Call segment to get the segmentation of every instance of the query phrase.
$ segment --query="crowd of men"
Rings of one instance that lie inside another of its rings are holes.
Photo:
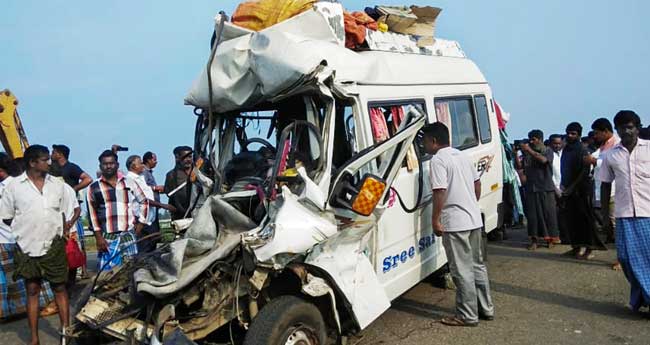
[[[51,154],[47,147],[33,144],[25,152],[21,164],[0,152],[0,319],[27,312],[33,344],[38,344],[38,316],[44,306],[58,310],[62,327],[69,326],[68,290],[75,282],[78,268],[70,265],[70,246],[84,252],[84,227],[80,219],[82,206],[87,210],[88,230],[94,234],[98,255],[98,271],[107,270],[138,254],[153,251],[160,236],[158,209],[168,210],[173,220],[185,218],[191,210],[191,185],[194,162],[191,147],[181,146],[174,149],[175,167],[167,173],[164,185],[158,185],[152,173],[158,162],[156,154],[147,151],[143,156],[131,155],[125,161],[126,174],[120,168],[118,153],[125,149],[116,145],[98,155],[99,169],[95,180],[70,160],[70,149],[64,145],[53,145]],[[564,135],[551,135],[545,142],[543,131],[531,130],[526,142],[517,143],[515,150],[531,250],[536,250],[541,240],[549,247],[562,243],[571,245],[570,255],[583,260],[593,259],[595,250],[606,250],[604,242],[616,242],[618,261],[614,267],[622,269],[631,285],[630,304],[635,311],[650,303],[650,142],[643,130],[639,116],[631,111],[620,111],[613,119],[614,127],[608,119],[600,118],[592,123],[590,136],[582,138],[583,127],[575,121],[569,124]],[[455,315],[441,319],[442,324],[453,326],[476,326],[480,320],[494,320],[495,308],[491,297],[488,275],[481,251],[481,230],[483,222],[478,201],[481,194],[481,181],[471,159],[463,152],[451,147],[449,130],[441,121],[423,127],[424,149],[434,157],[430,160],[430,180],[433,193],[432,227],[435,234],[441,236],[457,291]],[[81,277],[88,274],[84,261],[79,265]],[[168,195],[169,203],[161,203],[161,193]]]
[[[622,270],[631,286],[630,306],[636,313],[650,306],[650,147],[649,128],[643,129],[639,115],[631,111],[620,111],[613,117],[614,127],[607,118],[599,118],[591,124],[592,131],[588,137],[582,138],[583,126],[576,122],[568,124],[564,135],[553,134],[545,142],[542,130],[531,130],[526,141],[515,143],[515,159],[522,187],[521,191],[530,242],[527,249],[536,251],[539,240],[543,240],[549,248],[561,243],[568,244],[573,248],[566,254],[582,260],[590,260],[594,258],[593,250],[607,250],[598,233],[603,232],[607,241],[616,243],[618,261],[612,267]],[[451,275],[456,286],[456,310],[454,316],[442,318],[441,323],[450,326],[477,326],[480,320],[494,320],[495,308],[491,296],[487,270],[483,260],[480,230],[483,225],[478,202],[481,192],[481,183],[471,160],[464,152],[450,147],[449,129],[438,121],[423,128],[424,150],[433,155],[430,164],[433,205],[432,226],[435,234],[442,237]]]
[[[593,122],[588,136],[582,137],[583,129],[577,121],[568,124],[564,135],[553,134],[545,142],[542,130],[533,130],[528,133],[528,140],[515,143],[516,163],[522,187],[521,192],[529,239],[528,249],[535,250],[541,241],[550,248],[557,244],[569,244],[572,249],[566,254],[582,260],[594,259],[594,251],[607,249],[604,243],[616,243],[618,261],[612,264],[612,269],[623,270],[632,288],[630,304],[634,310],[650,305],[650,140],[650,127],[643,129],[639,115],[631,111],[621,111],[613,117],[614,126],[607,118],[599,118]]]
[[[27,313],[33,344],[38,344],[38,317],[58,313],[63,328],[69,325],[69,307],[68,292],[75,283],[79,267],[81,277],[87,277],[84,234],[84,227],[80,218],[82,206],[87,210],[88,230],[94,234],[98,255],[98,271],[108,270],[134,255],[153,251],[160,236],[158,209],[168,209],[173,220],[186,217],[190,199],[191,185],[189,181],[193,161],[191,147],[181,146],[174,149],[175,167],[167,173],[165,184],[158,186],[152,172],[157,165],[157,155],[147,151],[143,156],[131,155],[126,160],[126,174],[120,169],[118,152],[125,149],[116,145],[98,155],[99,170],[95,181],[76,164],[70,161],[70,149],[64,145],[52,145],[52,151],[41,145],[32,145],[25,150],[22,160],[13,160],[4,153],[0,153],[0,320]],[[72,268],[70,256],[75,247],[84,254],[81,266]],[[169,195],[169,204],[160,202],[160,193]]]

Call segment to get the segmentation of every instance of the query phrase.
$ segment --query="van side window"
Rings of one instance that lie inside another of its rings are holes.
[[[419,100],[395,101],[390,101],[372,102],[368,105],[373,138],[375,143],[380,143],[392,137],[398,130],[403,120],[409,106],[414,106],[423,113],[426,114],[425,100]],[[411,170],[417,168],[417,155],[412,147],[407,154],[403,166]],[[421,134],[416,139],[416,144],[421,147]]]
[[[483,95],[478,95],[474,97],[474,99],[479,127],[481,143],[486,143],[490,142],[492,138],[490,125],[489,114],[486,97]]]
[[[476,117],[474,113],[474,108],[472,102],[472,97],[467,97],[436,99],[435,102],[436,113],[438,121],[445,123],[450,128],[452,147],[462,150],[478,145],[479,141],[476,125]]]

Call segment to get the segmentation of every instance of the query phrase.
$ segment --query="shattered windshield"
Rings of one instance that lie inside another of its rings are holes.
[[[210,154],[221,177],[221,192],[225,193],[246,190],[260,189],[263,191],[272,189],[268,184],[272,176],[296,176],[298,169],[303,168],[311,179],[316,176],[323,163],[322,134],[325,112],[323,103],[308,96],[295,96],[277,103],[266,105],[254,111],[244,111],[220,117],[221,122],[215,126],[215,144]]]

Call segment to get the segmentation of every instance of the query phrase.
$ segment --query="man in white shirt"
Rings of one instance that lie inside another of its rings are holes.
[[[24,280],[20,279],[14,280],[13,273],[15,269],[14,258],[16,243],[13,235],[10,226],[0,220],[0,319],[6,319],[18,315],[26,313],[27,309],[27,293]],[[19,168],[15,162],[4,152],[0,152],[0,198],[5,188],[15,177],[20,174]],[[48,282],[44,280],[39,298],[40,307],[47,307],[45,313],[49,315],[57,309],[54,303],[54,294]]]
[[[151,186],[147,184],[144,173],[145,167],[139,155],[133,155],[127,158],[126,164],[128,171],[127,178],[132,180],[140,187],[148,201],[150,207],[147,218],[147,223],[143,228],[140,237],[150,236],[159,231],[159,229],[151,226],[156,220],[157,216],[157,208],[161,208],[169,210],[171,212],[175,211],[174,207],[170,205],[161,203],[155,200],[155,194]],[[138,242],[138,252],[144,253],[153,251],[156,247],[157,239],[152,237],[148,239]],[[133,203],[133,205],[138,206],[138,203]]]
[[[639,138],[641,124],[639,116],[631,111],[621,111],[614,117],[614,123],[621,140],[619,144],[615,145],[605,156],[599,174],[601,182],[601,204],[608,205],[611,196],[612,182],[616,185],[615,205],[617,257],[630,284],[630,307],[637,312],[641,307],[650,306],[650,141]],[[608,219],[610,215],[610,208],[602,207],[603,219]]]
[[[605,118],[599,118],[593,122],[591,127],[594,133],[594,141],[599,145],[598,149],[588,158],[593,167],[594,185],[594,205],[596,217],[606,232],[607,236],[606,242],[614,243],[614,225],[615,219],[600,219],[602,207],[600,197],[601,188],[600,171],[605,155],[620,142],[619,137],[614,134],[611,122]],[[610,198],[610,210],[614,210],[614,200]],[[612,188],[611,194],[614,195],[616,189]]]
[[[561,178],[561,160],[564,143],[561,135],[554,134],[549,137],[550,147],[552,149],[554,157],[553,162],[553,181],[557,191],[558,195],[562,193],[560,192]]]
[[[549,137],[550,146],[553,152],[553,162],[552,166],[553,170],[553,182],[555,186],[556,200],[556,213],[558,220],[557,220],[561,243],[571,243],[564,219],[560,215],[560,207],[559,209],[561,193],[561,161],[564,145],[564,141],[561,135],[557,134],[554,134]]]
[[[481,194],[481,182],[476,169],[469,158],[462,152],[450,146],[449,130],[443,123],[438,122],[423,127],[425,151],[434,155],[430,162],[431,170],[431,184],[433,191],[433,210],[432,223],[435,234],[442,237],[452,277],[456,287],[456,316],[441,319],[441,323],[451,326],[478,326],[479,319],[490,320],[494,319],[494,307],[491,299],[487,269],[483,261],[481,231],[483,224],[478,200]]]
[[[74,211],[76,199],[70,201],[70,193],[67,192],[65,183],[49,175],[49,151],[45,146],[33,145],[26,150],[24,156],[27,171],[6,186],[0,201],[0,218],[7,224],[11,224],[12,233],[16,241],[14,278],[24,278],[27,283],[27,313],[32,336],[31,344],[39,344],[38,323],[39,294],[42,280],[50,281],[55,293],[55,300],[59,310],[61,325],[64,329],[69,325],[69,308],[68,297],[65,285],[68,274],[68,267],[64,239],[75,222],[67,220]]]

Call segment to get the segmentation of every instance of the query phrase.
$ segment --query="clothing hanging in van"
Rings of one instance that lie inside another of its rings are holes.
[[[388,139],[390,136],[387,123],[384,115],[381,108],[370,108],[370,116],[373,138],[377,144],[378,143]]]

